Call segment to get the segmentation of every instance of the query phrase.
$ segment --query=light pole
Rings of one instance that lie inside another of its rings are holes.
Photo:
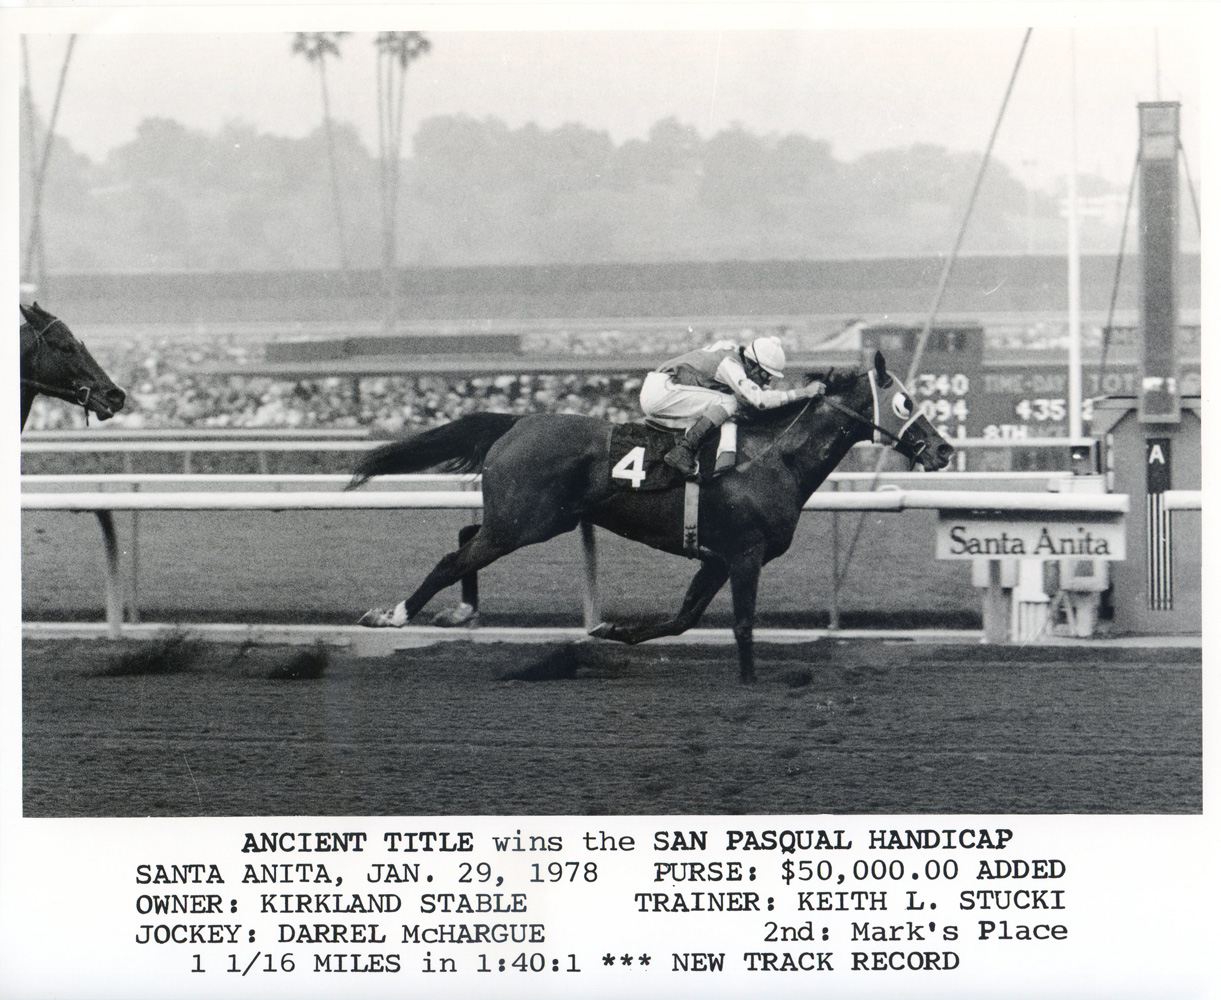
[[[1022,164],[1025,177],[1024,181],[1026,208],[1026,255],[1032,255],[1034,251],[1034,208],[1033,185],[1035,173],[1034,169],[1037,165],[1037,161],[1030,159],[1023,159]]]
[[[1074,440],[1080,439],[1082,435],[1081,325],[1080,284],[1080,258],[1077,195],[1077,74],[1075,29],[1070,34],[1070,158],[1068,178],[1068,397],[1069,437]]]

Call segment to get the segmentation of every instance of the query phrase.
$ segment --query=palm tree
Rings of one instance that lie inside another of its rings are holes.
[[[32,193],[31,222],[26,248],[23,281],[40,286],[44,285],[46,265],[42,225],[42,198],[55,137],[55,132],[69,66],[75,45],[76,35],[72,34],[68,38],[59,76],[51,114],[41,152],[36,151],[36,125],[30,77],[28,49],[25,36],[21,36],[24,73],[24,92],[26,140],[30,151],[29,163],[31,175]]]
[[[431,43],[420,31],[380,32],[375,39],[378,56],[377,79],[379,156],[383,225],[382,281],[386,312],[384,321],[388,330],[397,320],[397,290],[394,274],[397,241],[396,223],[406,71],[410,63],[430,51]]]
[[[327,56],[340,57],[339,41],[349,32],[296,32],[292,48],[292,55],[300,54],[317,67],[321,86],[324,128],[327,146],[341,266],[346,273],[348,265],[343,209],[333,132],[325,65]]]

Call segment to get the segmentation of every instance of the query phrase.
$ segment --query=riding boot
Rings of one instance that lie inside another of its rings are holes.
[[[694,477],[697,472],[696,454],[702,437],[717,425],[706,416],[701,416],[685,433],[684,437],[664,456],[663,461],[689,478]]]
[[[737,442],[736,425],[732,420],[722,425],[712,477],[718,477],[731,470],[736,466],[737,450]]]

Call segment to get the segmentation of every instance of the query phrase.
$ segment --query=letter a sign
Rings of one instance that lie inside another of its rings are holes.
[[[1151,494],[1164,492],[1170,488],[1170,469],[1171,443],[1169,438],[1152,438],[1146,440],[1146,458],[1147,492]]]
[[[1171,516],[1164,506],[1164,493],[1171,488],[1171,442],[1169,438],[1148,438],[1146,442],[1146,545],[1147,563],[1146,567],[1148,607],[1152,611],[1173,610],[1173,585]]]

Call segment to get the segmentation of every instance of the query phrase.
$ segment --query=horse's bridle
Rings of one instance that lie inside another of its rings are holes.
[[[915,410],[912,416],[900,429],[897,434],[879,425],[876,419],[879,405],[877,384],[874,371],[870,370],[868,374],[872,394],[875,419],[871,420],[827,395],[819,397],[833,408],[850,417],[857,422],[872,429],[874,443],[882,443],[880,438],[886,438],[897,451],[901,445],[911,450],[910,459],[917,460],[927,447],[927,442],[904,443],[903,436],[920,415],[919,410]]]
[[[898,435],[882,427],[874,420],[869,419],[824,393],[818,396],[809,397],[796,415],[763,451],[749,459],[747,463],[757,461],[773,450],[815,401],[823,402],[873,431],[875,443],[881,443],[879,437],[886,437],[896,449],[901,445],[910,449],[913,463],[927,447],[927,443],[922,441],[911,444],[904,444],[902,436],[920,414],[917,410],[900,430]],[[871,369],[868,373],[875,415],[879,407],[877,387],[874,373]]]
[[[84,409],[86,422],[88,424],[88,404],[91,397],[91,388],[81,384],[74,392],[24,377],[20,377],[20,383],[41,392],[80,406]],[[64,325],[65,332],[71,333],[61,319],[55,317],[40,330],[34,329],[33,324],[28,324],[33,331],[35,340],[34,348],[35,352],[45,347],[45,334],[57,324]]]

